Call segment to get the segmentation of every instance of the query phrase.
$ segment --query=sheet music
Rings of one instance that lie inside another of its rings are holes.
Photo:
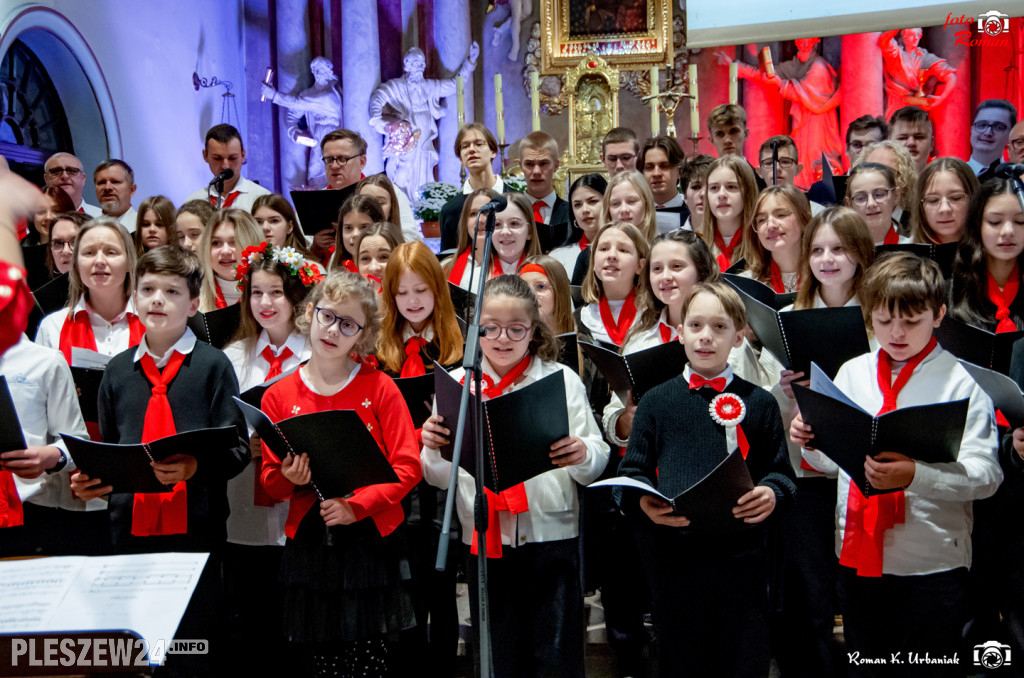
[[[103,370],[113,357],[90,350],[78,347],[72,347],[72,357],[71,366],[80,368],[95,369]]]
[[[816,392],[831,397],[863,412],[864,410],[839,389],[817,364],[813,362],[811,364],[811,370],[810,389]]]

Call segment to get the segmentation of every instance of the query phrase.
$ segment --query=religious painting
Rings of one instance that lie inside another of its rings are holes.
[[[591,53],[601,56],[610,64],[622,69],[641,69],[656,65],[670,65],[673,53],[672,32],[672,0],[545,0],[541,14],[541,75],[557,74],[576,65],[581,58]]]
[[[618,125],[618,100],[619,74],[617,69],[608,65],[605,59],[591,53],[582,59],[566,73],[566,88],[570,92],[568,165],[570,182],[582,174],[604,170],[600,158],[602,140],[609,130]]]

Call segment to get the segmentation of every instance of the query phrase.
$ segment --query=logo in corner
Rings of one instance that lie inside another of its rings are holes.
[[[977,23],[979,32],[994,37],[1010,31],[1009,16],[996,10],[991,10],[983,14],[979,15]]]
[[[975,666],[979,666],[988,669],[997,669],[1003,666],[1007,666],[1011,665],[1011,649],[1009,645],[1003,644],[998,641],[989,641],[974,646],[973,655],[973,662]]]

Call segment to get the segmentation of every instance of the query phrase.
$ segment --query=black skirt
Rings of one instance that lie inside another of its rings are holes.
[[[367,518],[352,525],[330,527],[330,544],[327,543],[327,529],[314,505],[302,522],[294,538],[287,541],[281,565],[280,581],[284,588],[284,629],[290,642],[347,642],[393,636],[415,626],[415,615],[409,590],[411,577],[405,542],[400,528],[385,538],[380,535],[372,519]]]

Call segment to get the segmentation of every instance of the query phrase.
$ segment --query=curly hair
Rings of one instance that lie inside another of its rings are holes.
[[[373,354],[380,329],[378,309],[377,293],[368,280],[359,274],[346,271],[332,271],[309,293],[303,313],[297,316],[295,326],[298,331],[308,337],[318,304],[325,299],[335,304],[342,304],[348,301],[354,301],[358,303],[365,317],[363,330],[354,348],[355,353],[361,358]]]

